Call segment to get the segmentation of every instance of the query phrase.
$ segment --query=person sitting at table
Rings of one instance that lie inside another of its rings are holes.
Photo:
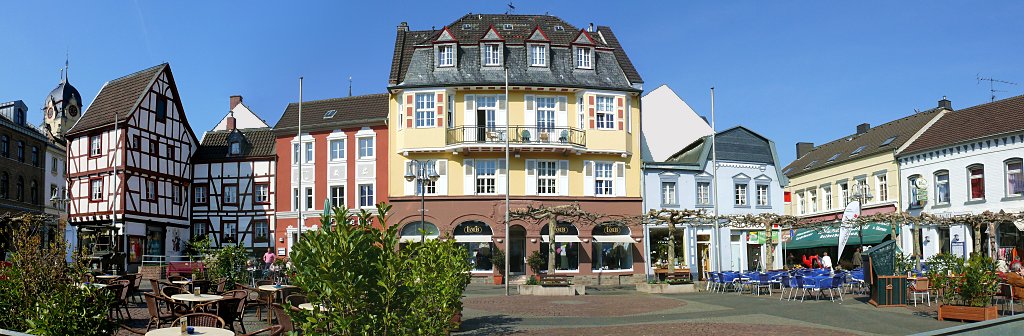
[[[1006,279],[1007,283],[1013,286],[1013,292],[1015,297],[1019,299],[1024,300],[1024,267],[1022,267],[1020,263],[1014,263],[1011,267],[1011,272],[1006,273]]]

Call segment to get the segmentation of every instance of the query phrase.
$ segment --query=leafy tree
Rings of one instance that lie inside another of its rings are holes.
[[[226,246],[216,250],[212,250],[207,253],[204,261],[204,265],[207,269],[209,276],[215,279],[223,278],[227,280],[226,284],[226,288],[231,288],[236,283],[244,283],[248,273],[246,269],[247,262],[249,258],[249,253],[247,249],[241,246]]]

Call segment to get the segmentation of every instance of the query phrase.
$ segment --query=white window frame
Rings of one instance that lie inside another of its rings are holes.
[[[615,104],[615,97],[613,96],[597,95],[595,99],[595,123],[596,129],[603,130],[613,130],[617,129],[616,125]]]
[[[301,161],[301,154],[302,156],[301,148],[301,144],[298,142],[294,142],[292,145],[292,164],[294,165],[298,165]]]
[[[594,196],[615,196],[614,179],[614,162],[607,162],[597,161],[594,165]]]
[[[172,201],[174,204],[178,204],[182,203],[181,192],[181,186],[177,184],[172,183]]]
[[[375,191],[374,184],[370,183],[364,183],[358,185],[359,190],[359,208],[371,208],[375,206]],[[365,193],[369,189],[369,194]]]
[[[304,155],[304,164],[314,163],[315,151],[315,145],[313,141],[303,141]]]
[[[375,142],[374,144],[375,137],[369,136],[364,136],[362,137],[357,137],[358,159],[373,159],[375,156]]]
[[[253,228],[253,241],[269,241],[269,221],[265,219],[255,219],[251,221]],[[258,224],[263,223],[262,229]]]
[[[537,129],[537,133],[544,132],[553,132],[557,124],[556,123],[557,105],[558,98],[553,96],[538,96],[535,98],[536,114],[535,121]]]
[[[876,197],[877,202],[884,202],[889,200],[888,195],[887,174],[879,174],[875,176],[875,180],[877,196]]]
[[[711,182],[707,181],[697,181],[696,198],[696,205],[712,205],[711,192]]]
[[[950,199],[951,193],[949,181],[949,175],[950,175],[948,170],[942,170],[940,171],[936,171],[933,175],[935,187],[935,205],[945,205],[950,204]],[[945,195],[944,199],[943,199],[940,187],[944,185],[945,187]],[[941,176],[944,181],[940,180]]]
[[[222,204],[229,204],[234,205],[239,204],[238,191],[239,193],[238,185],[226,185],[223,187]]]
[[[240,142],[236,141],[232,141],[229,145],[229,154],[232,155],[240,155],[241,153],[241,146]]]
[[[314,188],[312,187],[304,187],[305,189],[304,197],[305,205],[305,209],[307,210],[311,210],[315,209],[314,198]]]
[[[536,162],[537,178],[537,195],[558,195],[558,161],[548,160],[539,160]]]
[[[329,188],[329,196],[333,207],[340,207],[344,208],[347,207],[345,198],[345,185],[330,185]],[[340,190],[340,195],[336,192]]]
[[[734,205],[740,207],[749,206],[749,185],[746,183],[739,182],[741,183],[734,183]]]
[[[483,60],[482,64],[485,66],[500,66],[502,59],[502,43],[484,43],[480,46],[483,52]]]
[[[475,191],[477,195],[490,195],[497,194],[497,186],[498,164],[498,160],[476,160],[475,162],[474,177]]]
[[[333,162],[345,161],[345,151],[346,139],[341,138],[339,139],[331,139],[328,141],[330,153],[330,157],[329,160]]]
[[[442,45],[438,45],[438,50],[437,54],[438,58],[438,67],[455,67],[455,44],[444,44]]]
[[[90,196],[90,200],[94,201],[103,199],[103,179],[94,179],[90,181],[90,190],[91,188]]]
[[[193,204],[201,204],[203,205],[207,204],[207,194],[208,196],[207,189],[208,187],[205,185],[202,185],[193,187]]]
[[[269,188],[270,190],[269,184],[263,183],[256,183],[253,185],[254,189],[254,203],[269,203]]]
[[[575,63],[575,67],[579,69],[593,69],[593,48],[587,47],[574,47]]]
[[[153,201],[157,200],[156,180],[152,179],[146,179],[145,181],[146,191],[146,200]]]
[[[427,93],[416,93],[414,97],[414,128],[429,128],[436,127],[436,112],[435,93],[431,92]]]
[[[850,191],[848,182],[844,182],[837,184],[839,185],[841,202],[840,204],[845,208],[846,205],[849,204],[850,200]]]
[[[677,182],[671,181],[661,181],[661,191],[662,205],[678,205],[678,193]]]
[[[761,207],[770,206],[770,196],[769,192],[770,189],[768,184],[755,184],[755,191],[757,199],[756,205]],[[761,192],[763,188],[763,193]]]
[[[1019,197],[1024,196],[1024,188],[1017,189],[1018,193],[1012,193],[1014,187],[1011,181],[1011,176],[1016,174],[1017,184],[1019,185],[1024,183],[1024,160],[1017,158],[1012,158],[1004,161],[1005,176],[1004,180],[1006,185],[1005,192],[1006,197]],[[1011,164],[1016,164],[1017,168],[1010,168]]]
[[[528,48],[529,62],[531,67],[547,67],[547,51],[548,47],[544,44],[528,44]]]
[[[102,135],[95,135],[90,137],[90,156],[98,156],[102,154]]]
[[[967,195],[969,201],[976,201],[985,199],[985,175],[984,166],[979,164],[971,165],[966,168],[967,172],[968,191]],[[973,197],[974,191],[974,187],[971,181],[976,178],[981,179],[981,197],[977,198]],[[974,174],[970,171],[976,167],[980,172],[980,174]]]
[[[833,209],[834,207],[832,194],[832,190],[831,186],[822,186],[821,189],[821,193],[823,205],[823,210],[827,211]]]

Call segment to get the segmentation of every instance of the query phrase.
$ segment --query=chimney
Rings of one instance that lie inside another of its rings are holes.
[[[409,27],[407,22],[401,22],[397,27],[397,31],[401,32],[405,32],[409,31]]]
[[[809,152],[814,149],[814,144],[809,142],[798,142],[796,145],[796,156],[798,159],[802,157]]]
[[[863,123],[859,125],[858,125],[856,129],[856,134],[862,134],[867,132],[871,127],[869,123]]]
[[[236,121],[234,115],[233,117],[233,112],[229,112],[229,113],[226,119],[226,126],[227,130],[235,130],[236,128]]]
[[[594,30],[594,24],[592,23],[589,24],[588,32],[593,32]]]
[[[234,95],[230,96],[230,105],[229,110],[232,110],[243,101],[243,97],[240,95]]]
[[[952,101],[948,100],[946,96],[945,97],[944,95],[942,99],[938,101],[938,107],[946,109],[952,111],[951,102]]]

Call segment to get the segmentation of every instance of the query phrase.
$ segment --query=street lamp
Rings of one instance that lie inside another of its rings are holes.
[[[435,168],[435,160],[429,160],[423,161],[417,160],[412,160],[409,164],[405,176],[406,181],[411,182],[417,181],[416,186],[421,197],[421,220],[419,224],[421,235],[421,243],[425,243],[425,196],[426,186],[424,182],[429,180],[432,184],[437,181],[440,177]]]
[[[860,205],[858,215],[859,218],[862,215],[864,203],[868,200],[872,199],[873,197],[868,190],[868,185],[863,181],[859,181],[855,186],[855,190],[850,196],[850,201],[859,201]],[[863,243],[862,222],[858,220],[858,231],[859,245],[858,249],[863,249]]]

